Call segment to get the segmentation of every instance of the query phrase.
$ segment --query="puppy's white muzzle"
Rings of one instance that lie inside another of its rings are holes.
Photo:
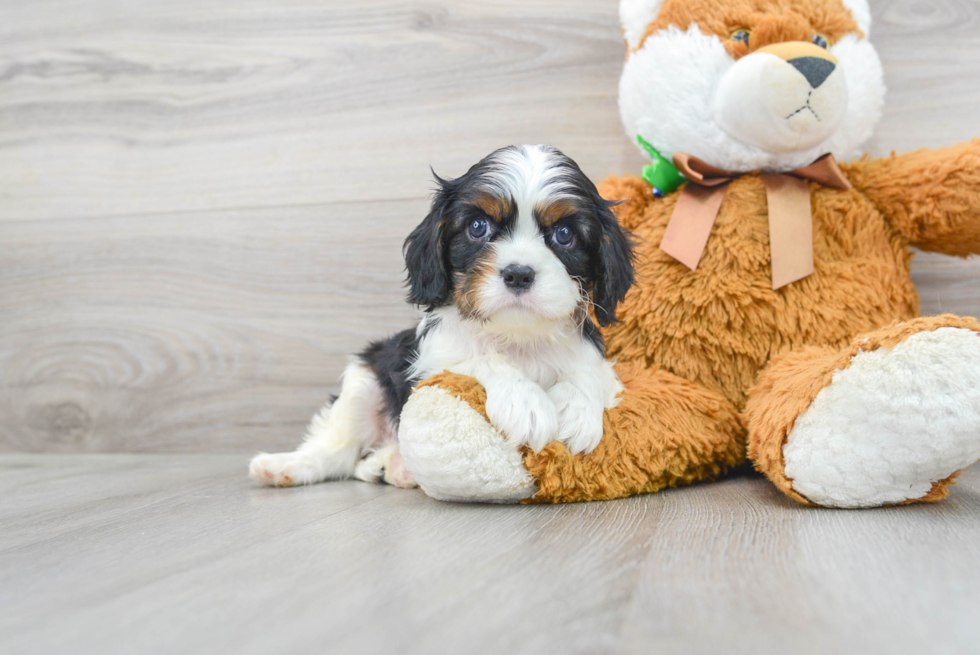
[[[715,102],[715,118],[721,128],[734,139],[774,153],[785,154],[814,147],[834,134],[845,115],[848,102],[848,92],[845,74],[832,54],[813,44],[802,42],[789,42],[766,47],[742,58],[724,75],[719,85]]]

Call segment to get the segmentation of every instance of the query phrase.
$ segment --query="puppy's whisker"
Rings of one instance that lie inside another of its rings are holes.
[[[589,310],[595,311],[595,304],[589,292],[586,287],[586,281],[580,276],[570,276],[577,284],[579,288],[579,311],[575,312],[576,327],[580,332],[584,330],[585,324],[589,317]]]

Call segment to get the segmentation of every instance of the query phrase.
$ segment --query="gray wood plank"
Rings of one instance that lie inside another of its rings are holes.
[[[6,256],[18,260],[16,269],[0,279],[0,298],[18,298],[0,327],[0,371],[5,388],[0,397],[0,443],[13,450],[76,451],[221,451],[295,446],[312,411],[328,398],[349,355],[362,349],[367,341],[413,325],[417,313],[404,302],[401,241],[425,210],[425,201],[393,201],[334,205],[329,213],[313,206],[158,216],[148,223],[119,217],[45,221],[51,230],[38,239],[36,222],[11,223],[5,229]],[[370,225],[375,221],[398,226],[391,231],[378,231]]]
[[[761,478],[743,478],[614,502],[542,507],[492,507],[439,503],[420,493],[350,481],[286,490],[257,488],[244,477],[245,459],[235,456],[0,454],[0,649],[5,653],[269,653],[375,652],[568,653],[973,652],[980,634],[980,573],[974,563],[980,553],[980,468],[968,470],[945,503],[864,511],[806,509],[786,500]]]
[[[402,302],[400,242],[425,211],[430,165],[453,176],[493,148],[509,142],[552,142],[568,151],[594,177],[639,170],[642,161],[620,128],[615,94],[622,54],[614,1],[556,0],[492,3],[363,0],[357,3],[253,0],[200,3],[45,0],[31,3],[0,2],[0,375],[0,451],[242,452],[290,447],[334,385],[347,356],[366,342],[411,324],[416,314]],[[901,1],[872,3],[876,22],[873,35],[884,62],[891,96],[871,149],[875,154],[957,142],[976,134],[975,108],[980,101],[978,0]],[[980,314],[980,258],[961,260],[920,253],[913,266],[926,313]]]
[[[220,208],[364,201],[424,196],[429,185],[428,164],[448,173],[461,171],[494,148],[514,142],[556,142],[581,161],[589,173],[600,176],[641,162],[616,120],[616,81],[623,54],[614,4],[583,0],[487,3],[362,0],[358,2],[216,2],[203,12],[195,1],[118,3],[102,0],[75,9],[70,3],[6,3],[0,34],[0,57],[10,60],[2,79],[0,188],[5,188],[3,220],[142,214]]]
[[[980,135],[980,128],[976,121],[976,108],[980,103],[980,39],[977,28],[980,23],[980,4],[974,0],[870,0],[873,18],[871,37],[882,60],[888,92],[882,118],[869,145],[869,150],[880,157],[894,151],[903,152],[924,147],[940,147]]]

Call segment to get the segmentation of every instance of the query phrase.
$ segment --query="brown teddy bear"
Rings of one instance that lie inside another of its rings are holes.
[[[718,477],[749,458],[784,493],[801,503],[839,507],[867,507],[942,499],[957,472],[980,459],[980,323],[956,316],[919,317],[919,300],[910,278],[911,246],[961,257],[980,252],[980,141],[881,159],[854,158],[879,117],[885,93],[880,62],[868,38],[871,17],[866,0],[623,0],[619,8],[628,52],[620,84],[620,109],[626,132],[653,159],[640,176],[611,177],[599,188],[607,199],[628,199],[616,209],[620,221],[638,237],[637,281],[604,336],[626,390],[619,405],[605,413],[603,441],[591,454],[572,456],[557,442],[538,453],[514,447],[486,421],[485,395],[475,380],[445,373],[421,383],[404,409],[400,437],[403,458],[421,487],[435,498],[492,502],[556,502],[615,498]]]

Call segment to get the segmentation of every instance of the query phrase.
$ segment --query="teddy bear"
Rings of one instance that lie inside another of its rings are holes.
[[[603,439],[593,452],[573,456],[558,442],[536,452],[512,445],[486,418],[484,391],[475,380],[445,372],[419,384],[404,409],[400,434],[402,457],[424,491],[437,499],[474,502],[560,502],[611,499],[716,479],[749,461],[789,498],[807,505],[857,509],[944,499],[958,472],[980,459],[980,326],[975,319],[949,315],[922,317],[910,273],[911,247],[963,257],[980,252],[980,141],[875,159],[859,154],[882,111],[885,89],[880,61],[870,41],[871,15],[866,0],[621,0],[620,17],[627,51],[619,88],[620,113],[626,134],[652,161],[640,174],[609,177],[599,187],[604,198],[618,201],[617,218],[637,239],[637,281],[603,335],[625,389],[617,406],[605,412]]]

